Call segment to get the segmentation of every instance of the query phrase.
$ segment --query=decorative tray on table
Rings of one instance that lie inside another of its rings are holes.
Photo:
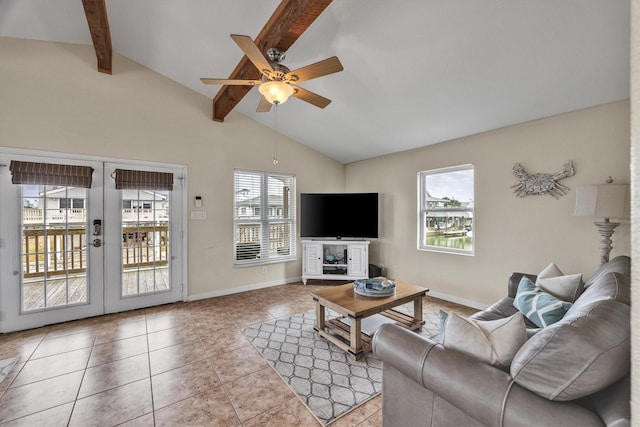
[[[396,285],[393,281],[386,279],[363,279],[354,281],[353,287],[356,294],[369,297],[387,297],[393,295],[395,292]]]

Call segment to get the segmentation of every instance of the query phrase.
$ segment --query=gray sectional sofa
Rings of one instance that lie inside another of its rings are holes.
[[[386,426],[630,426],[630,257],[620,256],[601,266],[584,285],[584,290],[575,300],[562,319],[548,326],[534,330],[515,354],[509,367],[500,369],[466,354],[392,324],[383,325],[373,338],[373,351],[383,362],[383,421]],[[514,315],[518,311],[512,303],[523,275],[535,282],[537,276],[514,273],[509,279],[508,296],[471,317],[478,320],[496,320]],[[535,326],[528,321],[527,328]]]

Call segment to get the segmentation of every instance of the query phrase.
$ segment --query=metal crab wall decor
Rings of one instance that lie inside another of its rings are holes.
[[[512,186],[517,197],[524,197],[528,195],[532,195],[549,194],[557,199],[566,194],[568,188],[558,183],[557,181],[564,178],[569,177],[574,175],[574,170],[571,160],[564,164],[563,169],[553,174],[535,173],[537,174],[528,174],[520,164],[516,163],[513,168],[513,174],[521,180],[518,183]]]

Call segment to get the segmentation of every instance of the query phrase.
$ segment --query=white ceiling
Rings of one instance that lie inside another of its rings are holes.
[[[342,163],[346,163],[415,148],[510,125],[628,98],[629,90],[630,2],[626,0],[335,0],[289,50],[284,63],[292,70],[335,55],[340,58],[345,71],[306,82],[300,85],[334,101],[323,110],[293,98],[278,108],[278,131]],[[213,99],[220,87],[201,84],[199,77],[227,78],[243,54],[229,36],[233,33],[256,36],[276,8],[279,0],[106,0],[113,50]],[[80,0],[0,0],[0,36],[6,36],[91,44],[91,38]],[[255,113],[260,96],[255,88],[234,109],[268,126],[273,126],[273,113]]]

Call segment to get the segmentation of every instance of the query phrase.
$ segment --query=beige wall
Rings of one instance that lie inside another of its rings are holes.
[[[186,165],[188,169],[188,205],[193,207],[193,196],[202,195],[208,220],[188,220],[188,262],[189,296],[208,295],[249,286],[282,282],[284,278],[295,278],[301,275],[301,261],[268,265],[264,273],[262,267],[234,268],[232,212],[234,168],[283,172],[297,174],[297,192],[343,191],[345,184],[345,166],[283,136],[279,137],[279,165],[273,166],[273,131],[233,111],[222,125],[211,120],[211,100],[115,53],[112,76],[97,73],[94,49],[89,46],[0,38],[0,146]]]
[[[382,235],[371,247],[371,262],[383,264],[389,276],[428,287],[436,294],[450,296],[454,300],[470,303],[490,304],[505,295],[507,278],[512,271],[538,273],[553,260],[566,273],[582,273],[589,276],[599,265],[599,236],[591,218],[573,217],[576,185],[603,183],[610,174],[616,183],[629,183],[629,102],[618,102],[467,137],[410,151],[347,165],[347,191],[379,191],[382,199]],[[475,257],[417,250],[417,171],[469,163],[475,165]],[[551,173],[562,169],[563,163],[573,160],[575,175],[561,181],[570,191],[558,200],[549,195],[531,196],[516,198],[510,186],[518,182],[511,170],[517,161],[530,173]],[[612,256],[630,253],[630,227],[628,219],[616,229]]]
[[[196,194],[203,197],[208,220],[188,220],[189,296],[216,294],[300,277],[301,261],[261,267],[234,268],[232,245],[232,168],[281,171],[297,174],[297,192],[350,191],[379,191],[382,199],[382,236],[371,245],[371,262],[384,265],[390,276],[430,287],[436,293],[475,304],[489,304],[504,295],[507,275],[514,270],[538,272],[553,259],[565,272],[591,274],[598,264],[598,235],[591,219],[572,217],[576,185],[602,182],[610,174],[617,183],[629,182],[629,103],[621,102],[494,131],[407,152],[351,164],[345,167],[281,135],[278,167],[271,164],[273,131],[239,114],[231,113],[223,125],[210,120],[211,100],[121,56],[114,56],[114,76],[95,72],[95,53],[88,46],[0,38],[0,94],[0,146],[179,164],[188,166],[188,204]],[[417,171],[473,162],[476,173],[476,255],[472,257],[416,250]],[[510,169],[518,161],[530,172],[555,172],[568,160],[573,160],[577,175],[561,181],[573,190],[557,201],[550,196],[515,197],[510,186],[517,182]],[[628,221],[616,230],[613,255],[630,253]]]

